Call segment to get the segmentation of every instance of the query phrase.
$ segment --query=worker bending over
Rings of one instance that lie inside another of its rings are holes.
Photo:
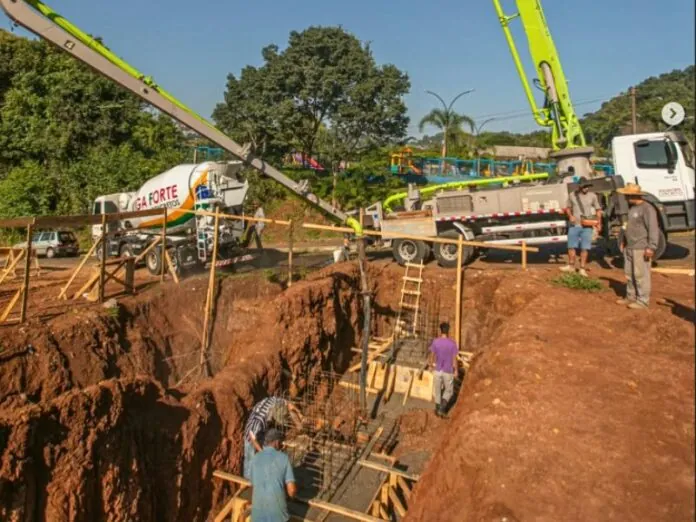
[[[283,427],[287,422],[289,416],[297,426],[301,426],[302,420],[302,416],[298,409],[289,401],[277,396],[272,396],[264,399],[259,402],[253,407],[244,429],[244,453],[243,474],[245,478],[249,479],[250,468],[253,456],[258,452],[261,452],[265,435],[270,423],[272,423],[277,427]]]
[[[577,271],[582,277],[587,277],[586,266],[589,251],[592,247],[593,235],[593,230],[601,231],[601,222],[602,210],[596,194],[588,192],[592,184],[584,177],[580,177],[578,184],[578,188],[570,194],[566,204],[566,212],[569,219],[569,223],[567,236],[568,240],[568,264],[559,270],[567,272]],[[576,249],[580,249],[580,269],[576,269]]]
[[[643,198],[645,194],[637,184],[629,183],[624,187],[616,191],[625,195],[630,206],[625,230],[619,246],[624,256],[624,269],[627,282],[625,298],[617,300],[617,304],[626,305],[632,309],[644,309],[648,307],[651,289],[651,263],[658,245],[659,229],[656,210],[650,204],[646,204]]]
[[[440,337],[434,339],[429,348],[430,354],[429,361],[429,365],[434,365],[433,393],[435,402],[435,412],[438,417],[443,417],[446,415],[447,407],[453,395],[454,381],[455,371],[457,367],[457,360],[458,348],[456,342],[449,337],[450,324],[444,322],[440,324]]]
[[[253,522],[286,522],[290,519],[286,497],[294,498],[297,492],[297,488],[292,466],[288,456],[281,449],[283,436],[280,431],[273,428],[266,432],[262,450],[253,457],[250,468],[250,479],[252,486],[252,497],[251,518]]]

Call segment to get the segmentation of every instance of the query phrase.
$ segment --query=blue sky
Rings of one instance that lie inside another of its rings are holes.
[[[536,129],[490,0],[431,0],[427,2],[371,0],[334,1],[328,0],[256,0],[241,2],[233,0],[163,1],[130,0],[48,0],[49,5],[86,31],[102,37],[112,50],[145,73],[207,118],[222,97],[228,72],[238,73],[245,64],[261,65],[260,48],[272,42],[284,47],[289,32],[313,25],[341,25],[364,41],[370,41],[378,63],[393,63],[409,74],[413,86],[407,100],[411,119],[410,134],[417,135],[417,121],[437,103],[423,91],[434,90],[447,99],[468,88],[476,90],[458,101],[456,108],[480,121],[499,113],[517,113],[485,125],[487,130],[526,131]],[[545,0],[544,9],[570,85],[571,94],[580,114],[596,109],[600,103],[586,100],[606,99],[649,76],[694,64],[694,0],[585,0],[581,1]],[[516,32],[523,56],[528,55],[522,33]],[[9,28],[11,22],[0,14],[0,27]],[[509,13],[515,9],[513,0],[503,1]]]

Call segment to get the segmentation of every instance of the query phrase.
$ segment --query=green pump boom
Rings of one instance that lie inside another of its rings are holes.
[[[362,228],[358,221],[310,193],[306,183],[294,181],[261,159],[253,156],[247,148],[238,144],[169,93],[157,85],[152,78],[145,75],[117,56],[104,45],[81,30],[40,0],[0,0],[0,5],[12,20],[43,39],[48,41],[83,62],[97,72],[132,92],[153,106],[202,136],[212,141],[264,175],[281,184],[293,194],[303,199],[330,217],[353,228],[357,235],[362,235]]]
[[[552,147],[555,151],[586,147],[585,137],[572,104],[566,78],[542,8],[540,0],[516,0],[518,13],[509,16],[504,13],[500,0],[493,0],[494,5],[534,117],[538,125],[552,128]],[[537,104],[509,26],[516,17],[520,19],[528,40],[529,49],[538,77],[538,85],[545,94],[545,105],[540,108]]]

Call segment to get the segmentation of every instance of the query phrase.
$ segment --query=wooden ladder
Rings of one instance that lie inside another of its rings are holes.
[[[400,328],[402,332],[407,332],[411,335],[415,335],[418,322],[419,311],[422,283],[423,283],[422,274],[424,266],[422,262],[419,264],[406,263],[398,314],[396,325]],[[417,274],[408,271],[417,271]]]

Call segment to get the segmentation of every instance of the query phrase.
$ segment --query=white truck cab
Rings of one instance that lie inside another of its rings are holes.
[[[694,151],[682,133],[668,131],[615,137],[612,141],[612,152],[615,171],[624,181],[639,184],[643,190],[656,198],[664,207],[666,232],[694,229],[696,225],[695,204],[695,186]]]
[[[128,192],[126,193],[116,193],[97,197],[93,204],[92,211],[92,215],[111,214],[128,211],[129,204],[136,192]],[[96,224],[92,226],[92,237],[95,242],[101,236],[102,230],[102,224]],[[116,225],[117,224],[111,224],[110,228]]]

